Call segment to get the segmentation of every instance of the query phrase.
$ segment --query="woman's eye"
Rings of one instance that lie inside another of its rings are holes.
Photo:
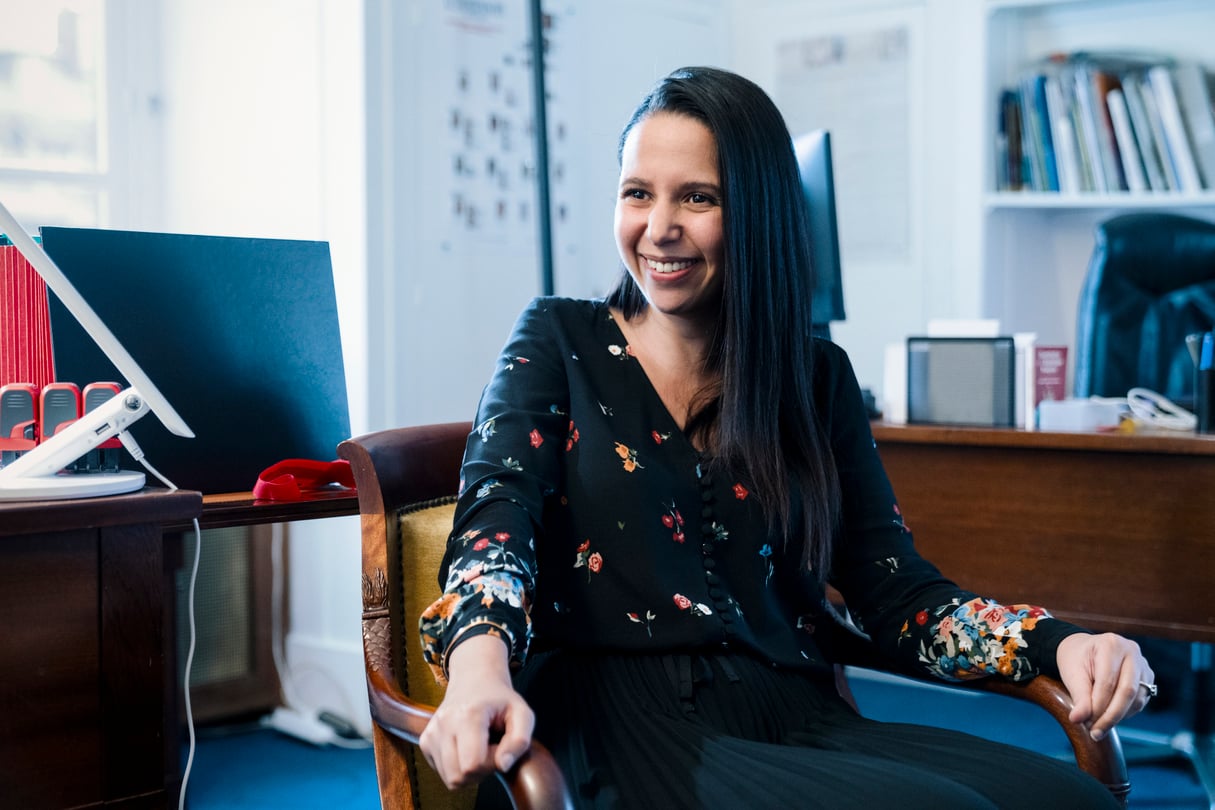
[[[632,188],[622,190],[621,197],[627,199],[633,199],[637,200],[645,198],[645,193],[642,189]]]
[[[699,205],[711,204],[715,201],[708,195],[700,192],[695,192],[689,195],[689,202]]]

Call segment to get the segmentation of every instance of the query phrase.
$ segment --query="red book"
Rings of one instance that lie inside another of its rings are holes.
[[[0,240],[0,385],[12,383],[25,383],[40,388],[54,380],[53,359],[46,284],[15,246]]]
[[[1035,389],[1034,402],[1035,406],[1045,400],[1064,400],[1067,395],[1067,354],[1068,350],[1066,346],[1035,346],[1034,351],[1034,381]]]

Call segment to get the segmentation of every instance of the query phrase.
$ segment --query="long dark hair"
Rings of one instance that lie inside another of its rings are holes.
[[[741,467],[754,486],[756,495],[787,539],[801,539],[801,560],[822,579],[829,573],[832,541],[840,513],[839,483],[830,446],[814,407],[811,307],[812,284],[809,222],[790,134],[777,107],[760,87],[739,75],[709,67],[684,67],[661,80],[635,110],[620,137],[618,157],[633,126],[657,111],[687,115],[703,123],[715,138],[722,195],[724,266],[720,311],[706,364],[718,381],[695,398],[687,432],[704,438],[718,463]],[[645,297],[626,270],[606,299],[631,319],[646,307]]]

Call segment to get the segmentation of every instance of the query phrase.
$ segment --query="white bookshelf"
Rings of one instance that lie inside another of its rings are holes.
[[[1014,84],[1027,66],[1054,52],[1105,51],[1145,53],[1201,62],[1208,70],[1215,69],[1215,3],[1210,0],[991,0],[987,5],[981,34],[985,44],[983,123],[979,130],[987,165],[978,202],[981,213],[983,283],[980,306],[986,316],[1000,318],[1009,330],[1038,332],[1040,342],[1067,345],[1074,353],[1076,309],[1093,242],[1094,227],[1101,221],[1117,214],[1143,210],[1170,211],[1215,220],[1215,191],[1183,193],[1125,192],[1098,193],[997,192],[995,135],[999,92]]]

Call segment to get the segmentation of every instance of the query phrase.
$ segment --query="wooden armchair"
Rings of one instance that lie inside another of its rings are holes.
[[[387,810],[424,810],[472,807],[473,791],[449,792],[425,762],[419,764],[415,744],[442,692],[422,660],[416,627],[417,617],[438,595],[437,572],[451,526],[460,464],[471,423],[463,422],[384,430],[343,441],[337,454],[350,462],[357,485],[361,516],[364,653],[377,769],[382,805]],[[1031,701],[1048,711],[1062,725],[1072,745],[1078,766],[1102,782],[1124,805],[1130,788],[1120,742],[1115,731],[1098,743],[1066,719],[1072,703],[1061,682],[1041,675],[1023,686],[995,679],[984,679],[967,686]],[[536,743],[510,773],[499,775],[518,808],[563,808],[571,806],[562,776],[550,754]],[[852,701],[841,668],[837,677],[843,696]]]

